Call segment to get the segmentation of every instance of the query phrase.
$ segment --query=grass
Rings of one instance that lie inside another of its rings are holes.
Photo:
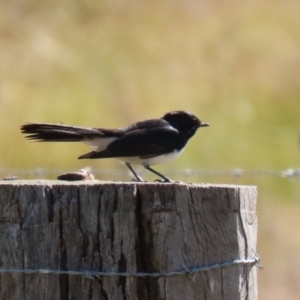
[[[189,110],[207,122],[211,123],[211,127],[201,130],[191,141],[181,158],[169,165],[158,166],[157,170],[208,169],[266,169],[277,170],[297,167],[299,163],[298,133],[300,109],[300,61],[299,42],[300,38],[299,3],[291,0],[286,1],[272,0],[244,2],[217,1],[213,2],[177,1],[131,1],[126,3],[102,1],[28,1],[17,4],[12,2],[0,3],[0,35],[1,39],[0,74],[0,146],[0,168],[41,168],[79,169],[88,163],[96,168],[120,168],[113,160],[95,162],[77,161],[76,157],[89,150],[86,146],[70,144],[36,144],[25,142],[19,131],[19,126],[26,122],[53,122],[100,127],[120,127],[144,118],[160,117],[167,111],[179,109]],[[284,243],[284,234],[277,234],[276,224],[280,221],[287,235],[293,235],[295,240],[289,239],[290,247],[300,249],[299,240],[289,226],[289,217],[293,219],[295,230],[300,226],[295,216],[299,208],[299,181],[276,178],[209,178],[194,178],[203,181],[259,185],[259,209],[260,222],[259,245],[266,257],[269,251],[276,251],[277,243]],[[280,281],[286,265],[273,267],[273,260],[259,277],[261,299],[282,299],[282,292],[290,299],[296,299],[300,291],[296,283],[279,288],[275,283]],[[300,274],[295,271],[292,277],[299,281]],[[269,232],[277,238],[269,240]]]

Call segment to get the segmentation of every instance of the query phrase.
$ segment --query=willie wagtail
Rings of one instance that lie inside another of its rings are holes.
[[[148,170],[163,178],[165,182],[171,182],[170,179],[154,170],[150,166],[167,162],[173,160],[182,152],[188,141],[196,132],[199,127],[205,127],[210,125],[201,121],[193,114],[183,111],[173,111],[166,113],[161,119],[153,119],[141,121],[124,128],[116,129],[92,128],[81,127],[56,124],[31,123],[20,126],[22,133],[28,134],[27,139],[45,142],[75,142],[80,141],[91,146],[95,150],[86,154],[80,156],[79,159],[116,158],[124,162],[134,175],[139,182],[144,180],[136,174],[131,165],[134,164],[139,164]]]

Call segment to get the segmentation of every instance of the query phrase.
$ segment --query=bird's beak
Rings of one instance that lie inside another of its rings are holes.
[[[204,127],[211,126],[209,124],[204,122],[200,122],[199,127]]]

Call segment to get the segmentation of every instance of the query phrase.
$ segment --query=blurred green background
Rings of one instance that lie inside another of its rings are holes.
[[[190,142],[182,156],[173,163],[155,167],[160,172],[175,172],[187,169],[216,170],[230,170],[236,168],[247,170],[284,170],[299,167],[298,133],[300,110],[300,25],[299,16],[300,2],[295,0],[227,1],[196,1],[192,0],[162,1],[105,1],[88,0],[0,1],[0,168],[10,175],[17,169],[48,169],[77,170],[88,165],[95,169],[125,171],[115,160],[80,161],[75,158],[90,150],[87,146],[79,144],[38,144],[25,141],[18,128],[24,122],[46,122],[98,127],[121,127],[145,118],[161,117],[166,111],[181,109],[191,111],[201,119],[210,123],[211,127],[200,130]],[[299,179],[267,176],[202,176],[183,179],[189,181],[258,185],[259,190],[258,209],[259,224],[258,249],[265,269],[258,274],[259,299],[299,299],[300,289],[300,228]],[[130,180],[130,175],[124,171],[122,180]],[[172,179],[183,180],[180,172]],[[151,175],[144,173],[145,178],[152,179]]]

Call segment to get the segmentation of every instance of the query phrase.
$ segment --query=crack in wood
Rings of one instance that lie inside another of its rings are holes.
[[[63,214],[62,205],[60,205],[59,226],[60,249],[60,266],[61,270],[67,270],[67,255],[66,244],[64,239],[63,226],[64,223],[63,218]],[[68,299],[69,297],[69,288],[68,275],[63,274],[59,276],[60,295],[61,299]]]

